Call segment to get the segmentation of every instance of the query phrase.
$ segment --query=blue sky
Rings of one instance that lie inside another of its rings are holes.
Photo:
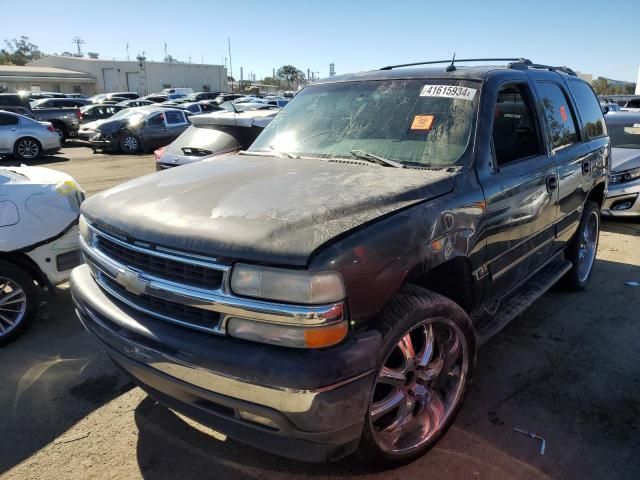
[[[640,59],[636,19],[640,17],[640,0],[580,1],[546,0],[512,1],[373,1],[327,0],[313,1],[228,1],[156,0],[152,2],[113,0],[106,2],[29,1],[28,6],[14,0],[0,0],[0,10],[4,19],[23,19],[27,21],[1,22],[0,39],[26,35],[45,52],[73,51],[72,38],[77,35],[84,39],[83,50],[99,52],[102,58],[126,58],[126,43],[130,44],[131,57],[145,50],[148,59],[162,60],[165,41],[170,54],[182,61],[220,63],[227,55],[227,37],[231,38],[234,76],[239,77],[239,67],[244,66],[244,78],[254,71],[257,78],[271,74],[272,68],[291,63],[306,72],[308,68],[327,77],[330,62],[335,61],[337,74],[377,68],[388,64],[447,58],[455,51],[459,57],[524,56],[541,63],[562,64],[587,73],[622,80],[636,81]]]

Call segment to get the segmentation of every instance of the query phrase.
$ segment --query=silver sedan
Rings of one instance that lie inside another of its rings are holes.
[[[21,115],[5,111],[0,111],[0,155],[15,155],[16,158],[22,161],[27,161],[35,159],[44,154],[51,154],[57,152],[60,148],[60,139],[51,123],[37,121]]]

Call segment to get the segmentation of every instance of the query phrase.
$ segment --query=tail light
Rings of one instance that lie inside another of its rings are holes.
[[[162,146],[164,147],[159,148],[154,151],[154,158],[157,162],[159,160],[162,155],[163,155],[167,148],[167,146]]]
[[[56,133],[54,128],[52,124],[50,124],[46,126],[47,130],[53,133]]]
[[[76,108],[75,112],[76,114],[77,119],[80,120],[82,119],[82,114],[79,109]]]

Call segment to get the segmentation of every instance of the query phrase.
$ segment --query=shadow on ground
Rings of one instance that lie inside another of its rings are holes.
[[[640,218],[619,218],[603,217],[603,220],[601,224],[601,229],[605,232],[636,236],[636,237],[640,236]]]
[[[44,303],[39,317],[25,334],[14,342],[0,350],[0,431],[2,435],[2,447],[0,451],[0,475],[36,452],[62,434],[78,421],[107,402],[132,387],[128,379],[122,375],[108,359],[94,338],[83,330],[74,313],[69,289],[57,289],[56,296]]]
[[[640,276],[640,266],[597,260],[592,281],[586,292],[570,293],[556,287],[481,349],[474,382],[462,411],[452,429],[431,452],[411,464],[394,471],[371,475],[376,478],[546,478],[582,478],[635,479],[640,476],[640,402],[640,369],[635,361],[640,353],[638,314],[640,310],[640,290],[624,286],[624,279]],[[153,480],[181,478],[223,478],[227,479],[264,478],[344,477],[365,475],[367,471],[352,458],[330,465],[311,465],[279,458],[229,439],[223,441],[191,425],[147,397],[135,410],[135,419],[139,432],[137,450],[138,464],[143,477]],[[513,428],[521,428],[544,437],[548,443],[545,455],[540,455],[540,442],[516,432]]]

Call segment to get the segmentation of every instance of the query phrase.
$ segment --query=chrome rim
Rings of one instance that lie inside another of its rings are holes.
[[[19,155],[23,158],[31,159],[36,158],[39,152],[39,147],[37,143],[32,140],[27,139],[19,142],[17,148]]]
[[[384,361],[376,379],[370,402],[369,418],[373,439],[381,450],[390,455],[405,455],[421,448],[441,430],[460,401],[466,380],[469,364],[469,353],[466,339],[460,328],[448,318],[429,319],[414,327],[402,337]]]
[[[587,220],[582,231],[579,235],[578,258],[578,278],[582,283],[588,278],[595,260],[597,248],[599,227],[599,218],[597,212],[593,211]]]
[[[8,278],[0,276],[0,337],[6,335],[17,327],[24,318],[27,306],[26,296],[22,288],[15,282]]]
[[[123,145],[126,150],[130,152],[132,152],[137,151],[138,147],[138,141],[135,137],[127,136],[123,141]]]

